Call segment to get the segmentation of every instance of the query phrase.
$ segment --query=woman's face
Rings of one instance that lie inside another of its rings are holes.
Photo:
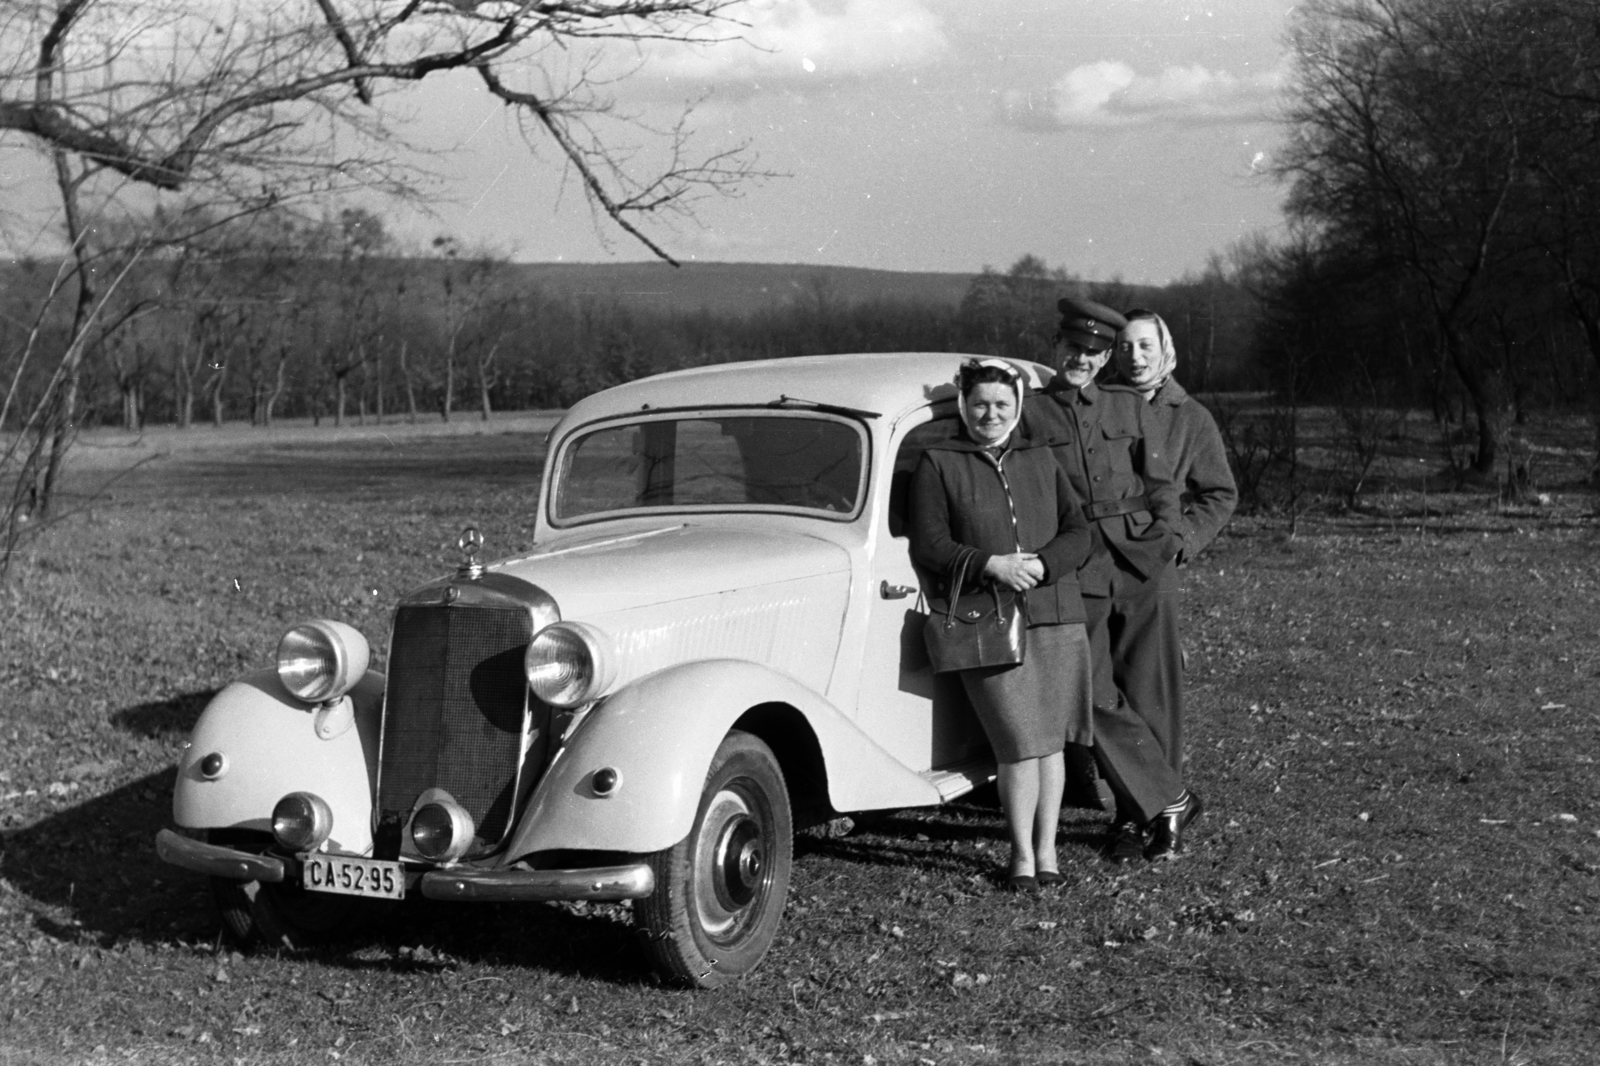
[[[1012,386],[997,381],[977,384],[966,396],[964,404],[964,418],[969,431],[977,442],[984,445],[998,444],[1006,438],[1017,417],[1016,392]]]
[[[1165,369],[1159,330],[1155,321],[1148,319],[1136,319],[1128,324],[1119,334],[1115,350],[1118,370],[1131,386],[1142,389],[1153,387],[1164,373]]]

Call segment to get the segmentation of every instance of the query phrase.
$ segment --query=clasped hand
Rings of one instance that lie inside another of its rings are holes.
[[[1045,576],[1045,568],[1037,553],[1018,552],[1012,554],[991,556],[984,568],[983,574],[1002,586],[1018,591],[1024,591],[1038,586]]]

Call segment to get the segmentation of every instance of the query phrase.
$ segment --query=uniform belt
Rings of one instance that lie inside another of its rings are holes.
[[[1102,519],[1151,509],[1148,497],[1143,495],[1116,500],[1095,501],[1083,504],[1084,516],[1090,520]]]

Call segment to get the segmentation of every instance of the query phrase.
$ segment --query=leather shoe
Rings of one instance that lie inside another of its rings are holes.
[[[1039,870],[1036,875],[1036,881],[1041,888],[1054,886],[1064,882],[1064,877],[1059,871],[1043,870]]]
[[[1017,874],[1008,876],[1007,883],[1007,889],[1011,892],[1031,892],[1037,890],[1038,882],[1035,876]]]
[[[1114,824],[1111,831],[1112,839],[1109,857],[1113,863],[1120,864],[1143,859],[1146,846],[1144,828],[1130,821]]]
[[[1191,790],[1181,811],[1172,814],[1164,813],[1155,819],[1150,845],[1146,855],[1151,860],[1175,857],[1183,851],[1185,846],[1185,829],[1204,814],[1204,805],[1199,795]]]

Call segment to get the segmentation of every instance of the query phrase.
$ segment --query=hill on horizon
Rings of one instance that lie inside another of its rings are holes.
[[[894,271],[826,265],[707,262],[687,262],[677,268],[660,261],[619,263],[516,263],[510,268],[533,288],[550,297],[599,297],[634,306],[683,312],[706,311],[716,314],[737,314],[799,302],[820,307],[847,305],[879,300],[956,305],[960,302],[975,274]]]

